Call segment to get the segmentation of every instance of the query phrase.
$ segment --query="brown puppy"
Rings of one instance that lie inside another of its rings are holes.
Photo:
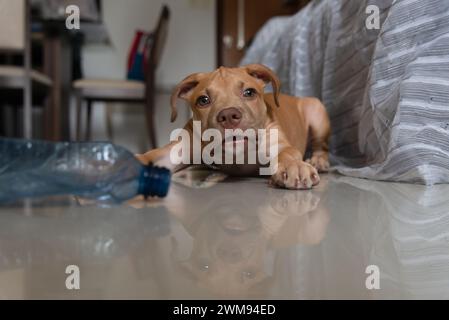
[[[329,167],[328,156],[328,143],[330,132],[330,123],[325,108],[317,98],[300,98],[284,95],[279,93],[280,82],[276,75],[268,68],[259,64],[253,64],[235,68],[226,68],[222,67],[210,73],[199,73],[193,74],[184,79],[175,89],[171,98],[172,122],[177,118],[176,103],[178,98],[188,101],[194,114],[184,128],[193,138],[193,120],[201,121],[201,131],[211,128],[218,129],[224,135],[224,129],[255,129],[278,129],[278,139],[277,170],[271,177],[271,181],[274,185],[291,189],[308,189],[319,183],[318,171],[327,171]],[[170,151],[179,141],[174,141],[165,146],[137,156],[143,163],[151,163],[167,166],[176,171],[184,166],[171,164],[169,159]],[[242,164],[220,166],[226,172],[250,175],[256,174],[258,165],[249,166]],[[309,142],[312,153],[312,157],[304,162],[304,155]],[[271,82],[273,89],[273,94],[264,94],[264,87]]]

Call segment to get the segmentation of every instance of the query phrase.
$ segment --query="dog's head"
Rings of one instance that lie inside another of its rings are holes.
[[[265,86],[271,82],[275,101],[278,106],[279,81],[274,72],[265,66],[258,64],[253,64],[235,68],[228,68],[222,67],[210,73],[196,73],[189,76],[179,83],[173,93],[171,99],[172,114],[171,119],[173,123],[177,116],[176,103],[178,98],[188,101],[193,112],[193,120],[200,120],[204,129],[213,128],[218,129],[222,132],[226,129],[240,129],[245,130],[250,128],[255,129],[263,128],[266,119],[267,109],[263,96]]]

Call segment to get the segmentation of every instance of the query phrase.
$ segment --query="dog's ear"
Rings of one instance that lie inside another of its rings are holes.
[[[279,101],[278,99],[280,91],[280,80],[273,71],[269,68],[261,64],[251,64],[241,67],[244,68],[248,74],[264,82],[265,85],[271,83],[273,88],[273,92],[275,103],[279,108]]]
[[[202,73],[196,73],[188,76],[177,85],[173,92],[171,96],[170,102],[171,106],[171,122],[175,121],[177,117],[177,110],[176,105],[178,97],[185,100],[188,100],[191,94],[193,89],[197,86],[201,77]]]

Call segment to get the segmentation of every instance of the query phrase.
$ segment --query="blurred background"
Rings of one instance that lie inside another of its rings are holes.
[[[142,152],[168,142],[171,130],[184,125],[190,115],[188,108],[180,108],[180,115],[174,124],[169,122],[169,98],[172,90],[177,83],[191,73],[212,70],[221,65],[236,67],[257,32],[267,20],[274,16],[295,14],[308,0],[267,0],[262,2],[255,0],[106,0],[0,0],[0,136],[57,140],[109,140],[122,145],[134,152]],[[79,7],[79,30],[76,25],[77,11]]]

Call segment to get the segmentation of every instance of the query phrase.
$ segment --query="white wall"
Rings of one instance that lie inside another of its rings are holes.
[[[167,42],[161,63],[157,73],[157,80],[160,87],[167,88],[172,87],[190,73],[201,71],[210,71],[215,68],[215,40],[216,34],[215,29],[215,0],[209,0],[102,0],[103,18],[110,37],[111,45],[86,45],[83,54],[83,64],[85,77],[99,77],[122,78],[126,75],[126,67],[128,51],[136,29],[151,30],[155,27],[162,4],[166,3],[171,9],[171,17]]]
[[[156,129],[158,133],[158,146],[168,143],[171,130],[183,126],[190,115],[189,110],[179,103],[179,119],[172,125],[169,120],[169,91],[188,74],[201,71],[212,71],[215,67],[215,39],[216,35],[215,10],[215,0],[102,0],[103,19],[109,34],[111,45],[85,45],[83,52],[83,61],[84,77],[89,78],[125,78],[128,51],[136,29],[150,30],[155,27],[162,3],[166,3],[171,9],[171,17],[168,36],[161,63],[158,70],[156,79],[158,88],[164,91],[157,95],[156,112]],[[93,123],[92,136],[93,140],[107,140],[105,114],[106,107],[112,111],[114,142],[124,146],[134,152],[143,152],[148,150],[148,141],[143,106],[132,106],[120,104],[112,104],[96,103],[93,112]]]

